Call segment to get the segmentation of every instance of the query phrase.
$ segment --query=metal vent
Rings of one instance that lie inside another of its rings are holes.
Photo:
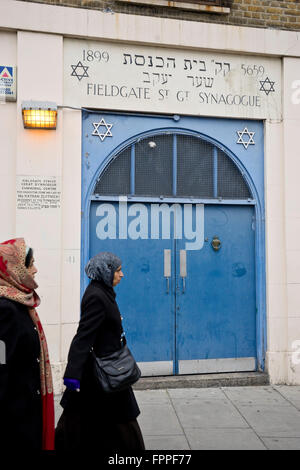
[[[234,163],[225,153],[218,149],[218,191],[218,197],[229,199],[246,199],[251,198],[251,194],[247,185],[242,175],[237,167]]]
[[[203,140],[192,136],[178,135],[177,138],[177,196],[190,196],[208,198],[213,198],[213,145]]]
[[[130,193],[130,170],[131,150],[130,146],[116,156],[109,165],[105,168],[104,173],[102,173],[95,187],[94,194],[105,195],[126,195]]]
[[[173,135],[158,135],[135,142],[135,194],[149,196],[172,195],[173,169]]]

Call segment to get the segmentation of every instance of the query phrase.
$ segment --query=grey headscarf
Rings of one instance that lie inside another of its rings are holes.
[[[104,282],[108,286],[112,287],[113,283],[114,274],[118,267],[120,267],[122,263],[119,257],[109,252],[100,252],[92,258],[90,260],[85,267],[85,271],[88,277],[93,280],[100,280]]]

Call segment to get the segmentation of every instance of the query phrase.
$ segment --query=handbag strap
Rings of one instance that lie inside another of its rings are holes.
[[[123,331],[120,337],[121,348],[123,348],[127,343],[125,335],[125,332]],[[90,350],[90,353],[92,353],[93,357],[97,357],[94,351],[93,345]],[[113,353],[108,353],[110,354],[106,354],[109,355]]]

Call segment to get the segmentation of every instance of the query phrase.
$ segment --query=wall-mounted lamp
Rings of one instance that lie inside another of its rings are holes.
[[[57,119],[57,107],[56,103],[52,102],[30,101],[23,101],[22,104],[22,112],[24,128],[33,129],[48,129],[46,130],[56,129]]]

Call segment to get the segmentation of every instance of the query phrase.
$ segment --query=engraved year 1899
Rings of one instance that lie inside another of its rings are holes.
[[[90,62],[95,61],[101,62],[100,61],[108,62],[109,60],[109,53],[106,51],[94,50],[88,49],[90,50],[83,49],[83,61],[86,61]]]

